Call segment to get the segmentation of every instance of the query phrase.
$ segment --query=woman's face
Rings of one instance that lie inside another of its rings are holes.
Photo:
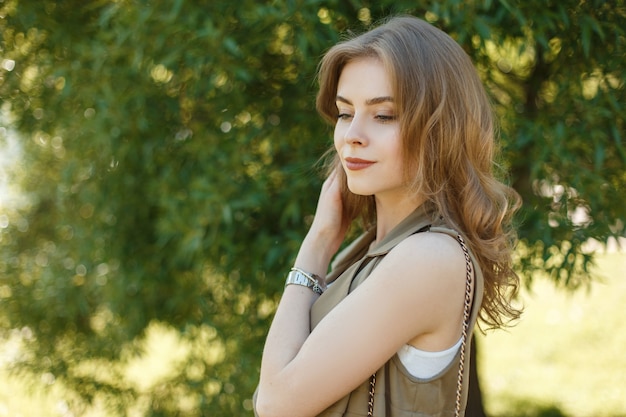
[[[397,199],[406,196],[407,187],[403,175],[402,147],[397,109],[389,77],[382,63],[378,59],[369,57],[352,60],[343,68],[338,82],[336,102],[338,117],[334,132],[334,144],[346,174],[348,187],[351,192],[360,195],[374,195],[379,199]]]

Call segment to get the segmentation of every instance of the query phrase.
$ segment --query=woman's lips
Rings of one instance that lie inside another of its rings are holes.
[[[361,170],[367,168],[375,163],[373,162],[375,161],[364,160],[362,159],[349,157],[344,159],[346,168],[350,170]]]

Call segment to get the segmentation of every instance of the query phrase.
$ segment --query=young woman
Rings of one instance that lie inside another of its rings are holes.
[[[511,268],[512,234],[509,218],[519,203],[516,193],[493,176],[495,149],[493,114],[486,93],[468,56],[449,36],[418,18],[396,17],[375,29],[334,46],[324,56],[319,71],[318,111],[334,125],[334,156],[329,175],[322,187],[314,220],[287,278],[284,293],[267,337],[255,405],[257,416],[436,416],[463,415],[466,402],[470,336],[478,316],[489,326],[498,327],[519,314],[509,303],[519,281]],[[360,220],[366,231],[335,257],[353,221]]]

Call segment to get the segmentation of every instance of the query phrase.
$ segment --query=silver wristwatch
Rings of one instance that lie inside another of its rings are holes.
[[[314,275],[310,275],[298,270],[291,270],[287,276],[285,286],[293,284],[298,285],[304,286],[311,289],[314,292],[321,295],[324,291],[324,288],[321,286],[319,278]]]

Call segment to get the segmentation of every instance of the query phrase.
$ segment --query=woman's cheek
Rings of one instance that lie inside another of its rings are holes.
[[[334,132],[334,145],[336,150],[339,151],[344,142],[343,139],[344,135],[343,128],[339,126],[336,126]]]

